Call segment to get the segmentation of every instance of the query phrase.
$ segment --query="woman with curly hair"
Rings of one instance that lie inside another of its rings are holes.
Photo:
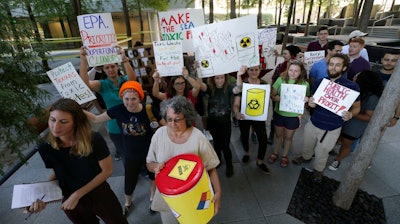
[[[361,137],[365,130],[374,112],[376,106],[383,91],[383,82],[379,75],[374,72],[369,70],[365,70],[354,77],[353,80],[359,85],[360,89],[361,108],[360,113],[356,115],[351,119],[343,124],[341,132],[341,145],[339,153],[335,159],[328,168],[331,170],[337,170],[339,167],[342,160],[350,154],[352,144]]]

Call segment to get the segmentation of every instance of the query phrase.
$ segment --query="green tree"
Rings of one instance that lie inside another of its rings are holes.
[[[15,8],[20,8],[20,6],[11,4],[2,0],[0,4],[0,18],[2,22],[0,25],[0,87],[0,103],[2,106],[0,110],[1,117],[0,124],[0,148],[1,156],[17,155],[22,161],[26,161],[21,149],[24,144],[34,143],[38,135],[33,127],[26,121],[33,116],[40,116],[42,113],[43,104],[46,97],[46,92],[38,88],[37,84],[43,81],[43,76],[35,74],[35,71],[41,70],[42,66],[38,61],[38,48],[29,48],[31,41],[30,37],[34,35],[32,25],[29,20],[25,20],[18,18],[14,18],[12,13]],[[5,164],[0,164],[0,174],[4,173],[3,169]]]
[[[234,0],[230,0],[230,19],[236,18],[236,1]]]
[[[126,4],[128,9],[130,9],[127,11],[137,11],[139,14],[139,18],[141,37],[141,42],[144,42],[144,35],[143,30],[144,32],[144,27],[142,15],[142,10],[147,8],[151,8],[162,11],[168,10],[169,2],[168,0],[145,0],[147,1],[141,0],[127,0]],[[130,28],[128,29],[127,27],[127,36],[129,37],[133,36],[131,32],[129,33]],[[126,22],[128,27],[128,25],[130,26],[129,19]],[[125,15],[125,19],[130,17]],[[123,12],[127,13],[125,10]],[[121,0],[124,1],[126,0]]]

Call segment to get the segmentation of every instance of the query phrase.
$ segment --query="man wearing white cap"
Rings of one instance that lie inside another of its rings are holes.
[[[347,42],[350,42],[350,39],[358,37],[361,38],[363,38],[369,34],[367,33],[362,32],[359,30],[353,30],[349,35],[349,41]],[[369,61],[369,58],[367,50],[364,48],[363,48],[360,53],[360,56]],[[349,52],[349,44],[346,45],[342,47],[342,53],[347,55]]]

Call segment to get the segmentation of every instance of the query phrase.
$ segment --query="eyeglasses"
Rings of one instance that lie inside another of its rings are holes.
[[[179,83],[174,83],[174,85],[179,86],[181,86],[185,84],[185,82],[181,82]]]
[[[180,123],[183,119],[184,121],[184,118],[176,118],[174,119],[170,118],[166,118],[166,121],[170,123],[173,122],[176,124]]]

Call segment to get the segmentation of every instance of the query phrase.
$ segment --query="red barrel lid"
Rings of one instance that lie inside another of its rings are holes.
[[[173,157],[166,162],[164,167],[156,177],[156,185],[160,192],[165,195],[178,195],[186,192],[193,188],[199,181],[203,174],[204,167],[200,157],[194,154],[183,154]]]

